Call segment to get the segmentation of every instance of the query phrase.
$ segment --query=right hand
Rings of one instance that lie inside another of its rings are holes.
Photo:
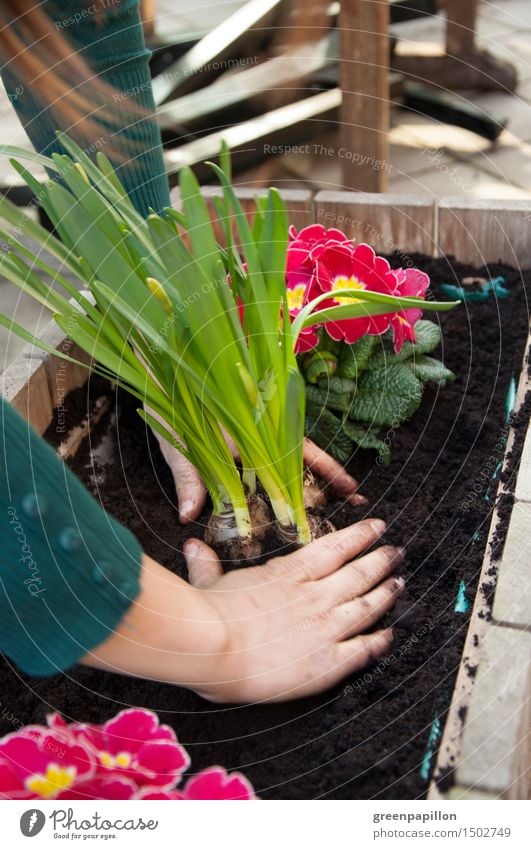
[[[367,520],[321,538],[290,555],[273,558],[263,566],[242,569],[223,574],[219,559],[209,547],[197,540],[190,540],[184,548],[192,587],[146,557],[142,578],[142,590],[115,634],[84,661],[130,674],[181,684],[213,702],[255,702],[288,700],[321,692],[386,654],[392,639],[392,628],[369,631],[394,605],[403,588],[403,581],[390,576],[404,555],[400,550],[386,545],[366,554],[386,528],[381,520]]]

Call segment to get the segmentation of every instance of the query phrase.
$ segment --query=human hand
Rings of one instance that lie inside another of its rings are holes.
[[[206,503],[207,491],[196,468],[178,450],[159,434],[155,434],[159,442],[161,452],[172,473],[178,501],[180,522],[185,524],[197,519]],[[343,499],[354,505],[367,504],[366,498],[358,493],[359,483],[351,477],[341,465],[323,450],[306,437],[303,454],[305,465],[338,497]]]
[[[405,583],[391,576],[404,553],[388,545],[366,553],[384,531],[385,525],[381,520],[365,520],[346,529],[330,534],[287,556],[273,558],[263,566],[242,569],[223,574],[219,559],[206,544],[190,539],[185,548],[191,586],[145,555],[141,575],[141,591],[112,635],[83,658],[83,663],[123,674],[168,682],[189,688],[212,702],[238,703],[289,700],[321,692],[387,653],[392,639],[392,628],[367,632],[393,606]]]
[[[395,603],[404,586],[403,579],[390,576],[404,555],[400,550],[387,545],[365,554],[385,530],[382,520],[366,520],[320,539],[290,555],[273,558],[263,566],[243,569],[224,574],[216,554],[203,543],[190,539],[185,550],[191,584],[202,591],[204,599],[213,611],[213,620],[225,623],[224,644],[212,668],[212,679],[193,688],[205,698],[215,702],[253,702],[289,700],[321,692],[387,653],[392,639],[392,628],[366,633]]]

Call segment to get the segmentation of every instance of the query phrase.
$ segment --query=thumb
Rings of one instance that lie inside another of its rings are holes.
[[[185,544],[184,553],[187,565],[190,583],[195,587],[201,589],[208,589],[223,575],[223,571],[220,560],[213,550],[204,543],[196,539],[191,539]]]

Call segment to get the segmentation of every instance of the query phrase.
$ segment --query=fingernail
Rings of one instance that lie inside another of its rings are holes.
[[[350,503],[354,506],[363,506],[369,503],[368,499],[364,496],[360,494],[353,494],[350,499]]]
[[[372,529],[376,532],[380,534],[384,532],[386,528],[386,522],[380,519],[374,519],[376,520],[371,520],[370,525]]]
[[[397,551],[402,559],[403,559],[406,557],[407,553],[407,549],[404,547],[397,547]]]
[[[190,500],[185,500],[180,507],[180,517],[188,517],[192,511],[194,507],[194,502]]]
[[[198,555],[199,548],[196,542],[187,542],[185,546],[185,553],[186,557],[191,559]]]
[[[399,576],[394,579],[395,583],[395,585],[398,591],[402,591],[405,587],[405,580],[403,577]]]

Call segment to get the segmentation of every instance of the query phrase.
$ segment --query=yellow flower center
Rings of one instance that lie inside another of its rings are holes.
[[[334,280],[332,284],[332,292],[343,289],[360,290],[365,290],[365,285],[354,276],[348,277],[344,275],[338,275]],[[360,299],[348,297],[349,296],[339,296],[334,299],[339,305],[359,303]]]
[[[112,755],[108,752],[100,750],[99,755],[100,762],[106,767],[112,768],[116,766],[123,767],[129,767],[132,759],[130,754],[124,751],[120,752],[115,756]]]
[[[286,294],[288,309],[290,311],[297,309],[301,309],[303,305],[306,288],[305,284],[299,284],[294,287],[286,289]]]
[[[62,767],[52,763],[47,766],[46,775],[38,774],[34,775],[26,780],[26,787],[32,792],[44,799],[48,799],[54,796],[61,791],[71,786],[76,776],[76,769],[74,766],[66,767]]]

